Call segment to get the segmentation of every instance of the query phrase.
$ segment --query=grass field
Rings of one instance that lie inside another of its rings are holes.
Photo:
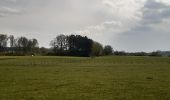
[[[0,57],[0,100],[170,100],[170,58],[148,57],[116,57],[111,57],[88,58],[70,57]]]

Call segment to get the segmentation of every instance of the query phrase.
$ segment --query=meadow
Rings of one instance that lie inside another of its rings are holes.
[[[43,56],[45,57],[37,56],[34,57],[29,56],[25,57],[0,57],[0,100],[170,100],[170,58],[166,57],[119,57],[115,56],[101,57],[90,58],[72,57],[53,57]]]

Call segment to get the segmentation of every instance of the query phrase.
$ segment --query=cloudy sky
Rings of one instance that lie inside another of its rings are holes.
[[[59,34],[78,34],[85,35],[105,45],[107,44],[112,45],[114,49],[118,50],[133,51],[146,51],[163,50],[165,51],[170,49],[170,0],[0,0],[0,34],[12,34],[16,36],[26,36],[30,38],[38,38],[40,46],[49,47],[49,43],[53,38]]]

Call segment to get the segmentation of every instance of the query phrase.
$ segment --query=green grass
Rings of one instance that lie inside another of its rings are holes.
[[[116,57],[109,57],[90,58],[70,57],[0,57],[0,100],[170,100],[170,58],[152,57]]]

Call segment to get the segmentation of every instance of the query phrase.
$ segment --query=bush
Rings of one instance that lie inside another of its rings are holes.
[[[162,56],[160,52],[158,51],[154,52],[153,52],[148,55],[150,56],[158,57]]]

